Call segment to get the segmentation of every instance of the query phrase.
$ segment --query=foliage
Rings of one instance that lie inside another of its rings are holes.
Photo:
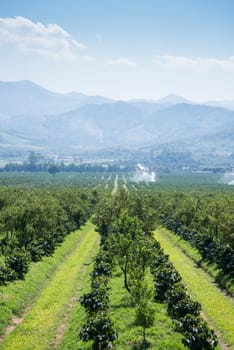
[[[95,210],[94,221],[101,236],[101,248],[94,261],[91,285],[91,291],[81,296],[80,301],[86,310],[87,320],[80,333],[83,340],[92,340],[94,348],[100,345],[106,347],[117,337],[110,317],[109,282],[114,270],[118,265],[123,272],[124,284],[129,293],[129,297],[136,312],[136,321],[143,329],[144,339],[146,329],[152,325],[154,313],[153,300],[167,303],[168,313],[175,321],[178,330],[184,333],[184,344],[192,349],[213,349],[217,342],[217,338],[200,316],[200,304],[190,298],[180,276],[160,247],[159,243],[152,238],[152,231],[156,223],[162,222],[182,237],[190,241],[194,247],[199,247],[204,259],[214,262],[226,273],[233,269],[231,240],[232,214],[228,207],[233,204],[230,194],[225,194],[223,201],[227,199],[227,203],[215,205],[215,200],[222,200],[220,195],[205,195],[198,192],[155,191],[149,186],[148,190],[137,187],[138,191],[121,190],[112,196],[93,187],[94,180],[90,177],[84,180],[92,189],[64,188],[28,188],[12,187],[0,189],[0,247],[2,254],[0,262],[0,284],[19,278],[23,278],[28,268],[28,261],[38,261],[44,256],[50,256],[70,231],[80,227]],[[154,290],[150,289],[147,278],[150,268],[154,282]],[[54,180],[55,185],[59,181],[61,174],[58,174]]]
[[[93,313],[98,311],[107,309],[109,301],[109,299],[106,288],[102,288],[97,289],[94,289],[92,292],[84,294],[80,299],[80,302],[83,307],[90,313]]]
[[[225,275],[229,275],[232,279],[234,276],[234,251],[231,247],[216,241],[210,236],[205,233],[199,233],[188,227],[180,225],[180,223],[175,221],[172,219],[168,220],[168,219],[164,217],[163,222],[166,227],[174,231],[178,235],[187,241],[198,250],[204,260],[210,263],[216,263],[217,267],[222,270]]]
[[[157,269],[154,273],[155,289],[155,300],[162,301],[166,300],[166,296],[168,291],[172,289],[177,283],[181,281],[181,278],[177,271],[176,271],[172,265],[167,263],[167,265],[164,264]]]
[[[168,308],[168,313],[174,320],[177,326],[177,330],[184,334],[183,344],[193,350],[204,349],[214,349],[218,343],[217,338],[213,331],[209,329],[208,325],[200,316],[201,305],[197,302],[192,300],[186,292],[185,286],[182,284],[180,275],[169,261],[168,256],[164,254],[162,249],[158,246],[156,257],[150,267],[154,277],[155,287],[155,299],[161,301],[166,301]],[[196,320],[196,324],[192,324],[192,320]]]
[[[6,257],[5,264],[7,269],[10,270],[14,271],[15,277],[17,279],[23,279],[28,270],[31,259],[30,253],[28,252],[24,249],[16,249],[11,253],[12,254]]]
[[[1,208],[0,213],[0,250],[2,254],[0,269],[0,285],[11,281],[15,279],[23,279],[28,269],[30,260],[34,262],[38,261],[44,256],[51,256],[56,248],[72,230],[79,228],[88,218],[92,213],[94,207],[98,201],[98,197],[97,193],[85,190],[73,189],[65,189],[21,188],[7,187],[0,189]]]
[[[113,327],[113,324],[109,317],[102,313],[97,313],[94,317],[89,319],[83,327],[80,333],[80,337],[84,342],[91,340],[93,341],[93,347],[91,347],[95,350],[104,349],[102,350],[107,349],[110,347],[110,343],[112,343],[116,338],[117,340],[117,335]]]
[[[80,299],[81,305],[85,308],[87,315],[87,320],[80,333],[80,339],[86,342],[92,340],[94,350],[105,349],[109,348],[112,342],[117,338],[117,334],[113,327],[113,324],[108,315],[109,305],[109,298],[108,291],[109,293],[108,281],[112,274],[113,265],[111,261],[109,250],[104,250],[105,246],[100,249],[100,250],[95,259],[93,271],[91,274],[92,280],[91,286],[92,288],[91,292],[84,294]]]
[[[136,325],[141,326],[143,329],[143,343],[147,342],[146,341],[146,329],[152,327],[154,324],[155,317],[154,313],[154,309],[153,307],[148,301],[144,300],[137,306],[136,313]]]
[[[183,339],[183,343],[191,349],[196,350],[204,349],[211,350],[215,348],[218,343],[217,338],[212,330],[208,329],[206,322],[202,320],[198,317],[188,314],[181,320],[176,322],[177,328],[181,333],[181,331],[185,334],[185,338]]]

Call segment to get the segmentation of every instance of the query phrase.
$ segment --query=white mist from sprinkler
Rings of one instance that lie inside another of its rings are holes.
[[[133,176],[132,180],[137,183],[142,182],[150,183],[151,182],[156,182],[156,173],[153,171],[150,172],[148,168],[143,166],[144,165],[138,164],[137,163],[137,168],[135,173]]]
[[[226,184],[230,185],[234,185],[234,169],[233,171],[224,173],[224,174],[221,179],[220,182]]]

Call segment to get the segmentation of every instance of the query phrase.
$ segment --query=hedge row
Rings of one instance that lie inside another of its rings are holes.
[[[108,286],[109,280],[112,275],[112,267],[113,269],[112,261],[107,250],[102,247],[95,259],[94,268],[92,273],[91,292],[84,294],[80,299],[81,305],[85,308],[87,315],[87,320],[80,333],[80,339],[86,342],[89,341],[93,341],[92,348],[95,350],[111,348],[114,340],[117,339],[117,334],[113,327],[113,323],[109,317],[109,293],[110,287]]]
[[[155,301],[166,302],[168,313],[173,319],[176,325],[176,329],[184,335],[183,344],[193,350],[200,350],[204,349],[211,350],[215,348],[218,342],[213,330],[210,330],[207,324],[200,315],[201,305],[197,302],[192,300],[190,296],[187,294],[186,289],[179,274],[172,264],[169,260],[169,256],[165,255],[158,242],[156,244],[156,253],[151,268],[154,280]]]
[[[191,229],[183,225],[179,222],[167,217],[168,216],[162,216],[162,223],[170,230],[174,232],[182,238],[190,243],[194,247],[198,250],[204,260],[210,263],[216,263],[217,267],[222,270],[222,272],[232,278],[234,278],[234,250],[230,247],[216,241],[211,237],[206,234],[201,233]]]

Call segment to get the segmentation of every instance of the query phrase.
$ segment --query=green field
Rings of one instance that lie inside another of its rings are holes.
[[[189,296],[194,302],[198,301],[202,308],[199,316],[207,321],[209,328],[214,330],[220,341],[216,349],[231,350],[234,346],[233,326],[234,322],[234,300],[227,292],[233,292],[232,277],[224,275],[226,291],[221,290],[214,280],[221,274],[216,264],[203,260],[199,252],[190,244],[162,226],[161,217],[184,222],[193,229],[201,229],[209,237],[231,249],[233,244],[232,237],[233,212],[230,207],[233,202],[233,187],[218,183],[219,174],[159,174],[158,182],[149,184],[132,182],[132,173],[88,172],[90,173],[60,173],[54,176],[44,173],[0,174],[0,282],[0,345],[0,349],[9,350],[44,350],[48,349],[71,350],[93,350],[92,341],[83,342],[80,338],[80,333],[87,321],[99,313],[89,315],[78,301],[84,293],[93,292],[93,282],[91,273],[100,249],[107,250],[114,268],[109,277],[107,290],[109,302],[105,312],[111,320],[118,337],[113,343],[113,350],[139,350],[143,349],[172,350],[188,349],[183,343],[185,335],[179,332],[168,310],[166,298],[161,301],[155,297],[155,278],[151,269],[154,259],[159,258],[159,254],[149,238],[157,240],[170,259],[170,268],[175,268],[179,273]],[[146,304],[148,302],[155,317],[153,324],[146,329],[146,343],[143,342],[143,330],[136,321],[136,312],[141,299],[133,301],[132,291],[140,280],[138,293]],[[123,268],[126,257],[129,259],[127,276],[130,281],[130,291],[127,291],[123,276]],[[11,273],[22,269],[21,263],[27,263],[26,269],[22,276],[11,278]],[[144,287],[150,291],[148,300],[144,300]],[[33,254],[39,251],[41,255],[35,259]],[[107,349],[100,343],[100,350]],[[175,281],[174,289],[180,286]],[[8,279],[4,282],[4,272]]]

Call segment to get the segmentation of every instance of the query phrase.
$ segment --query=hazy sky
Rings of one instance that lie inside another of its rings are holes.
[[[51,90],[61,92],[75,91],[91,94],[96,94],[119,98],[144,98],[155,99],[171,93],[179,94],[191,99],[199,101],[214,99],[234,99],[234,0],[228,0],[29,0],[0,0],[0,80],[31,80]]]

